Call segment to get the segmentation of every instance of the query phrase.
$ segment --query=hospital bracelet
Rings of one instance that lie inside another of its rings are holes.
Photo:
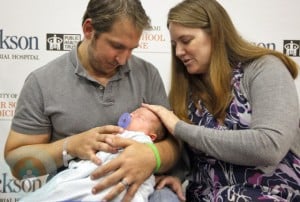
[[[157,173],[159,170],[161,166],[161,162],[160,155],[157,148],[156,147],[153,143],[146,143],[146,145],[148,145],[154,153],[156,161],[156,167],[154,171],[154,173]]]
[[[68,138],[66,138],[63,143],[63,150],[62,152],[63,164],[65,167],[69,167],[68,166],[69,161],[73,159],[73,158],[69,153],[68,155],[67,148]]]

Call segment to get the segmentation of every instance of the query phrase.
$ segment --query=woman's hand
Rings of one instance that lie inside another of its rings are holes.
[[[174,176],[167,176],[164,175],[160,176],[156,176],[156,189],[161,189],[166,186],[173,190],[177,195],[178,197],[181,201],[185,201],[186,200],[184,195],[182,187],[182,183],[181,183],[180,179]]]
[[[158,105],[153,105],[142,103],[142,106],[147,108],[154,112],[161,120],[165,126],[171,134],[174,134],[174,131],[176,123],[180,120],[173,112],[169,110],[162,106]]]
[[[97,164],[101,164],[101,160],[96,156],[96,152],[101,151],[103,151],[111,153],[116,153],[118,149],[106,143],[105,140],[107,137],[111,137],[116,135],[114,134],[122,133],[123,129],[117,126],[110,125],[106,125],[108,126],[96,127],[84,132],[77,135],[75,135],[68,137],[67,150],[72,156],[75,156],[81,159],[89,159],[93,162]]]

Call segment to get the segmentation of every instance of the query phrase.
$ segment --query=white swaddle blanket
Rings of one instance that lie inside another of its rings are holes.
[[[103,178],[100,178],[96,180],[90,180],[90,174],[99,166],[88,160],[82,160],[78,161],[71,161],[69,164],[69,168],[61,172],[56,175],[48,182],[39,189],[34,192],[28,194],[21,198],[19,202],[32,202],[36,201],[41,202],[69,201],[101,201],[102,198],[108,194],[111,189],[112,188],[108,188],[97,194],[93,195],[91,192],[93,186],[100,182]],[[148,201],[149,194],[153,193],[155,184],[155,179],[153,175],[152,175],[141,185],[132,201],[137,202]],[[141,132],[130,131],[126,131],[120,135],[120,137],[133,139],[134,140],[145,143],[148,142],[152,142],[150,137]],[[101,159],[103,165],[104,164],[115,158],[119,155],[119,153],[113,154],[101,151],[97,152],[97,156]],[[116,197],[113,201],[121,201],[126,191],[123,191],[120,195]]]

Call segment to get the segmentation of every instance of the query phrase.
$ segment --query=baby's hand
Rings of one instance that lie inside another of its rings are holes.
[[[160,176],[156,176],[156,189],[161,189],[166,186],[173,190],[177,195],[180,200],[182,201],[186,201],[183,191],[182,186],[182,184],[179,178],[174,176],[168,176],[162,175]]]

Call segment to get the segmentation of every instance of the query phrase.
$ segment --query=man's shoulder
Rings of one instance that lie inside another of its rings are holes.
[[[156,69],[154,65],[150,62],[138,56],[134,55],[132,55],[128,61],[127,64],[131,69],[133,68],[137,68],[141,69],[139,68],[150,69]]]
[[[39,75],[49,75],[47,76],[54,75],[60,75],[64,70],[65,72],[66,68],[70,68],[73,65],[70,57],[71,53],[65,53],[50,61],[49,62],[33,71],[34,74]]]
[[[127,65],[130,71],[134,73],[131,75],[134,75],[138,77],[147,77],[152,78],[159,74],[159,72],[157,68],[150,62],[140,57],[134,55],[133,54],[129,60],[128,59]]]

